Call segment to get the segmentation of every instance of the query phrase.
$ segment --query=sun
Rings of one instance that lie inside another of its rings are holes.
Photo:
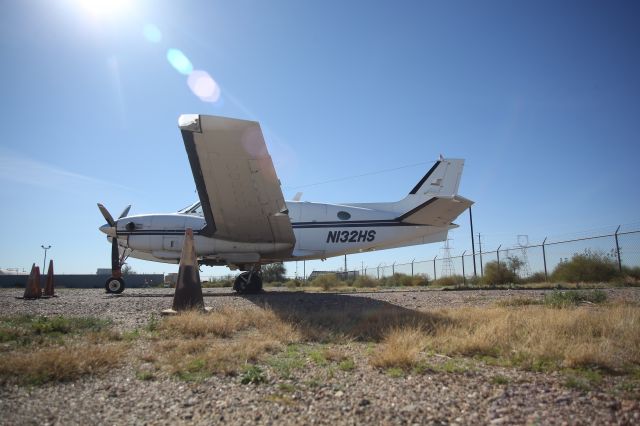
[[[133,0],[75,0],[76,3],[87,13],[96,18],[108,18],[125,16],[131,13]]]

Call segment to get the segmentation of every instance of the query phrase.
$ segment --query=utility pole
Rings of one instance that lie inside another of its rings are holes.
[[[345,278],[347,275],[347,256],[345,253],[344,258],[344,264]]]
[[[53,246],[49,245],[47,246],[41,245],[41,248],[44,249],[44,258],[43,263],[42,274],[45,274],[45,270],[47,251]]]
[[[481,276],[483,276],[483,269],[482,254],[481,235],[482,234],[478,233],[479,252],[480,264]]]
[[[474,235],[473,225],[472,214],[471,205],[469,208],[470,225],[471,231],[471,239],[472,247],[473,261],[474,277],[477,277],[476,264],[475,250]]]

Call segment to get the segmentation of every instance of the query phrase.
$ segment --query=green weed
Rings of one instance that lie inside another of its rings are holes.
[[[564,308],[577,306],[583,303],[590,303],[599,304],[603,303],[607,300],[607,296],[605,292],[601,290],[585,291],[562,291],[554,290],[553,292],[545,295],[543,302],[546,306],[557,308]]]
[[[355,369],[356,365],[355,366],[355,362],[352,358],[348,358],[343,360],[338,364],[338,368],[343,371],[351,371]]]
[[[255,384],[266,383],[267,379],[264,373],[260,367],[255,365],[251,365],[246,367],[241,377],[241,384]]]

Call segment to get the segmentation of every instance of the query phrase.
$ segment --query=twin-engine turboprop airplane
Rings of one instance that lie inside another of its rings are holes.
[[[200,201],[176,213],[127,216],[129,205],[116,221],[103,205],[97,204],[107,223],[99,228],[112,242],[112,274],[105,286],[108,293],[121,293],[125,286],[120,269],[127,256],[158,262],[179,263],[186,228],[193,229],[199,264],[211,266],[223,265],[243,271],[235,280],[234,289],[240,293],[259,292],[262,288],[261,265],[284,261],[322,259],[346,254],[444,241],[449,230],[458,226],[451,222],[471,205],[472,201],[457,195],[464,160],[440,158],[403,200],[395,202],[330,204],[313,202],[285,201],[258,122],[203,115],[181,115],[179,124],[198,193]]]

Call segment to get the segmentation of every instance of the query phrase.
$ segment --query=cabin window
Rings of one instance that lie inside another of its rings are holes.
[[[351,218],[351,214],[345,211],[340,211],[337,213],[337,217],[341,220],[347,220]]]

